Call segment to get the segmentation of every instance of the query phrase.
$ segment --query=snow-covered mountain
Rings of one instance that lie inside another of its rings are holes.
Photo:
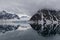
[[[14,18],[19,19],[20,19],[18,15],[14,14],[8,13],[7,12],[3,10],[3,11],[0,12],[0,19],[16,19]]]

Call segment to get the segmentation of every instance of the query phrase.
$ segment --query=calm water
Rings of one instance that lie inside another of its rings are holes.
[[[0,40],[60,40],[60,25],[56,24],[49,24],[51,25],[43,24],[45,25],[38,24],[34,24],[20,23],[16,23],[14,24],[8,24],[2,25],[1,23],[0,27],[0,31],[1,29],[0,34]],[[3,28],[2,29],[2,27],[3,27]]]

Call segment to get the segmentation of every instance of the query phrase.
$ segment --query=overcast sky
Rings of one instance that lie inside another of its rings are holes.
[[[7,10],[9,12],[15,13],[20,15],[18,16],[25,15],[29,15],[30,16],[36,13],[37,10],[44,8],[56,9],[60,9],[60,0],[0,0],[0,10]]]

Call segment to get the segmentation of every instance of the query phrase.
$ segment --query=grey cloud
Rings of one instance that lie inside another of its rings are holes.
[[[37,10],[44,8],[56,9],[60,10],[60,6],[59,3],[60,5],[60,0],[0,0],[0,9],[5,9],[5,10],[13,12],[17,14],[26,14],[31,16],[31,15],[35,14]]]
[[[36,11],[42,8],[46,8],[55,9],[60,9],[60,5],[58,4],[60,4],[60,0],[1,0],[0,3],[0,9],[4,9],[10,11],[11,11],[18,14],[23,14],[31,15],[33,12],[33,14],[37,12]],[[21,12],[22,12],[23,13],[21,13]]]

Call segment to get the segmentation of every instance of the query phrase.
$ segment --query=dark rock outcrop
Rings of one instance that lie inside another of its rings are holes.
[[[42,20],[42,14],[44,18],[43,19],[53,20],[52,19],[55,21],[60,20],[60,14],[59,16],[60,12],[60,11],[53,10],[47,9],[40,9],[42,10],[38,10],[37,13],[32,16],[30,20],[32,21],[33,19],[33,21]]]

